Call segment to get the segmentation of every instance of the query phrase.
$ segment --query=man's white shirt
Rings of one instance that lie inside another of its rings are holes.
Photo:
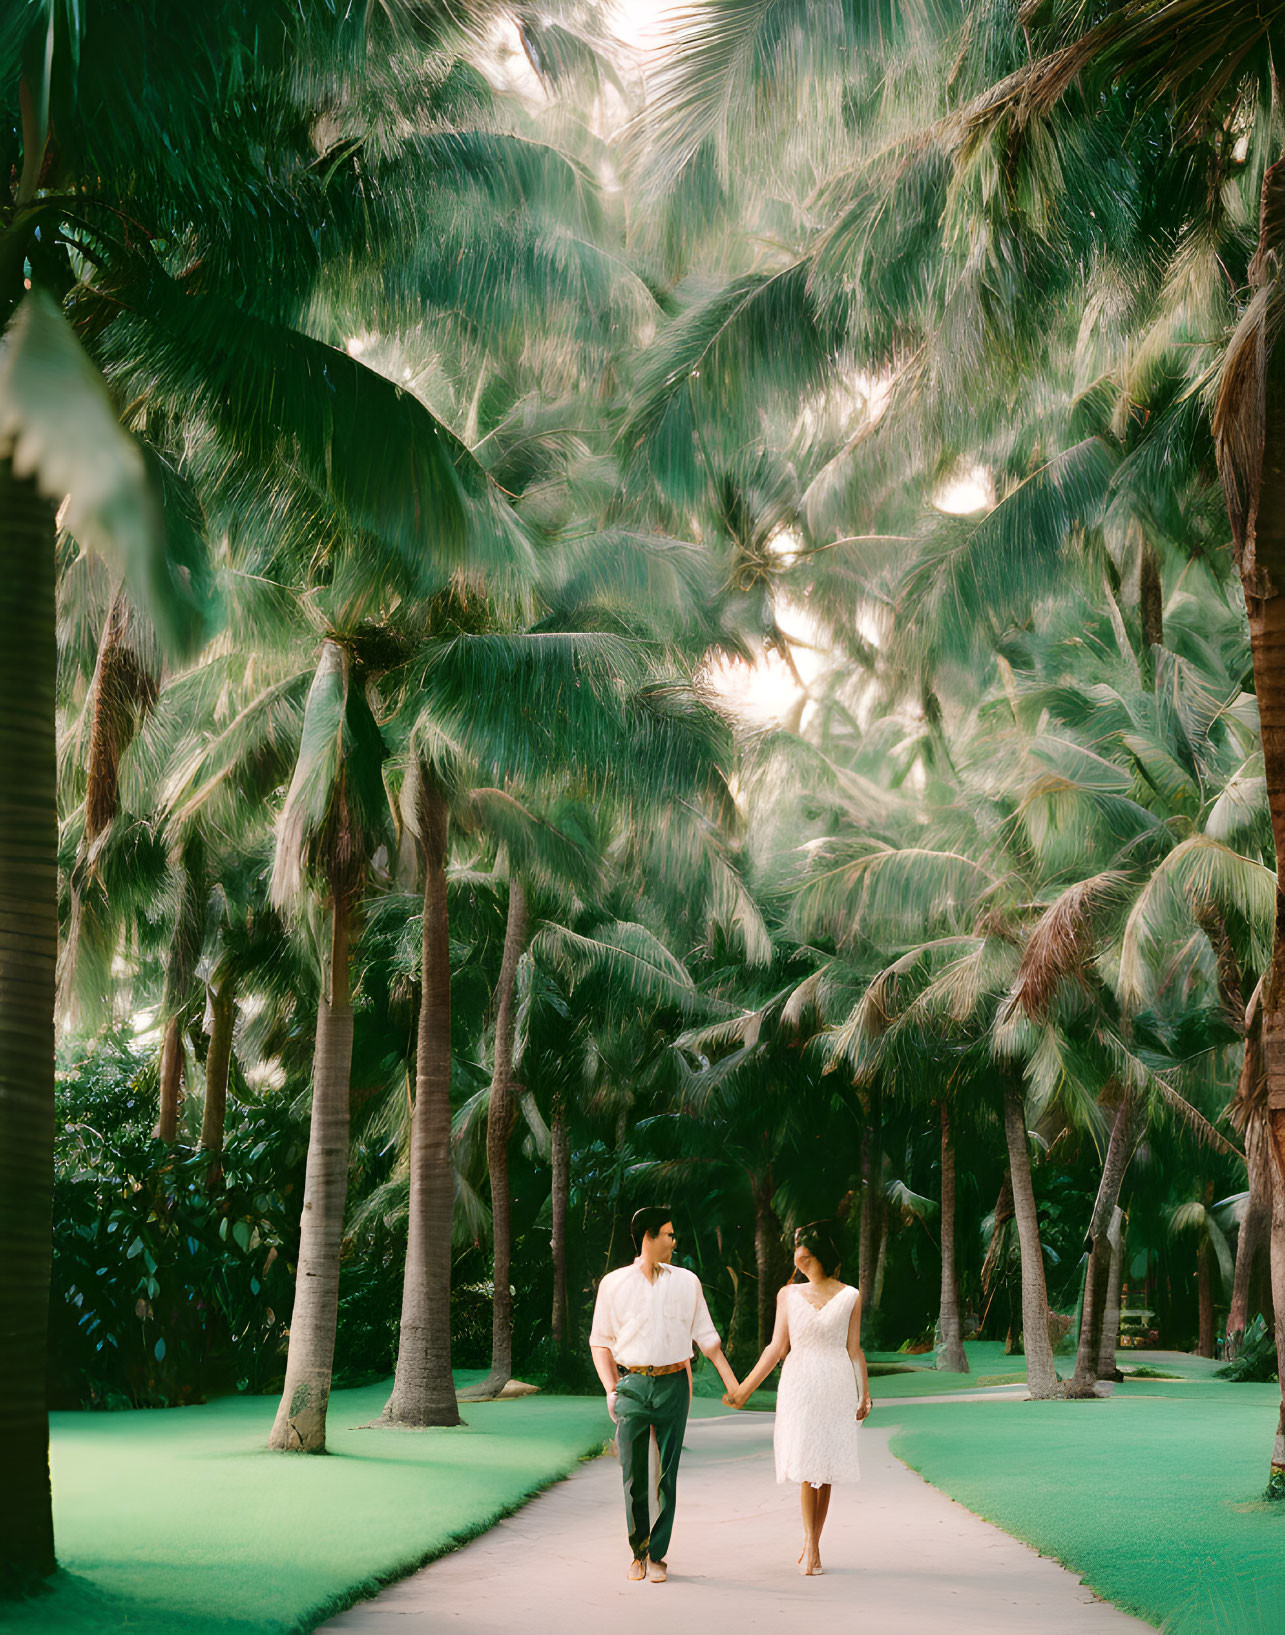
[[[721,1344],[711,1319],[699,1278],[686,1268],[660,1264],[654,1283],[643,1272],[640,1259],[603,1277],[596,1298],[590,1344],[610,1349],[617,1364],[624,1367],[659,1367],[689,1361],[694,1340],[705,1352]]]

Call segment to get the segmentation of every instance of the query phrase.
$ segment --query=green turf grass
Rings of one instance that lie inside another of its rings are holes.
[[[414,1432],[360,1429],[383,1411],[390,1383],[331,1397],[326,1458],[274,1454],[266,1450],[276,1399],[235,1397],[192,1408],[107,1414],[63,1413],[52,1415],[52,1463],[60,1572],[50,1593],[3,1609],[5,1635],[87,1635],[127,1629],[133,1635],[267,1635],[304,1628],[488,1527],[534,1492],[568,1473],[584,1455],[601,1450],[610,1429],[601,1398],[536,1397],[464,1406],[467,1429]]]
[[[892,1439],[893,1452],[958,1501],[1072,1569],[1102,1596],[1176,1635],[1278,1635],[1285,1627],[1285,1506],[1262,1503],[1280,1398],[1277,1385],[1237,1385],[1198,1377],[1181,1381],[1142,1380],[1122,1385],[1107,1402],[980,1400],[889,1407],[901,1427]],[[1203,1359],[1189,1359],[1189,1371],[1199,1376]],[[1123,1364],[1141,1355],[1121,1353]]]

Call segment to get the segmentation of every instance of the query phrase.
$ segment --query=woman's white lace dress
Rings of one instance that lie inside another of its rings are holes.
[[[790,1349],[782,1368],[776,1406],[774,1442],[777,1482],[818,1485],[858,1481],[859,1394],[854,1365],[846,1349],[849,1320],[858,1295],[857,1289],[846,1285],[819,1310],[805,1297],[803,1285],[790,1285],[786,1294]]]

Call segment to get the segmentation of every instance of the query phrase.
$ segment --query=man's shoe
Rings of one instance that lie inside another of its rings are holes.
[[[667,1568],[664,1561],[648,1561],[648,1575],[651,1582],[656,1583],[662,1583],[667,1581]]]
[[[627,1578],[632,1581],[642,1581],[646,1576],[646,1562],[640,1558],[635,1558],[631,1562],[627,1572]]]

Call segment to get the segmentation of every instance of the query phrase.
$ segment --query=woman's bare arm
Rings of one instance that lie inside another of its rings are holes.
[[[850,1318],[847,1341],[848,1354],[860,1372],[860,1388],[861,1398],[857,1412],[858,1419],[863,1420],[871,1410],[872,1404],[869,1392],[869,1379],[867,1362],[860,1343],[861,1297],[858,1291]]]
[[[786,1298],[786,1289],[782,1288],[778,1293],[774,1330],[770,1341],[754,1367],[741,1384],[737,1391],[728,1393],[724,1400],[736,1407],[741,1407],[769,1374],[785,1358],[789,1350],[789,1337]]]

